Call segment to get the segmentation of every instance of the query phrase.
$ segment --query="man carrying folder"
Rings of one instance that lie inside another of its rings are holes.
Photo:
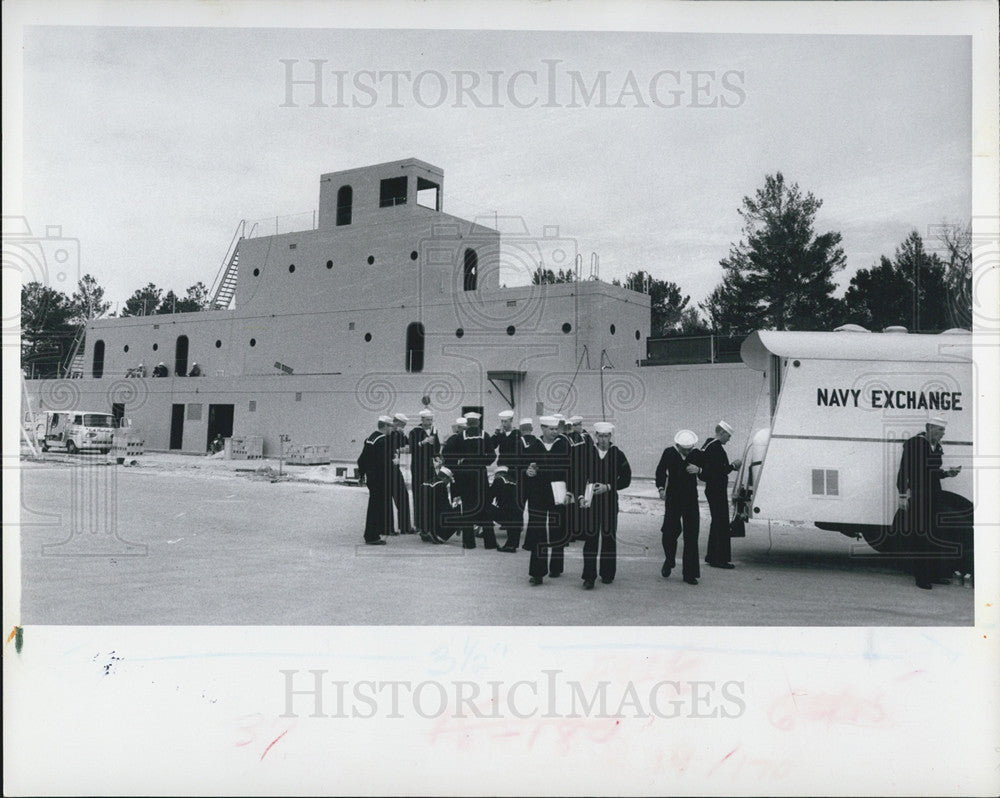
[[[579,461],[575,469],[576,487],[579,491],[580,531],[584,539],[583,554],[584,564],[582,576],[584,590],[593,590],[598,573],[603,584],[612,584],[616,574],[616,539],[619,504],[618,491],[628,487],[631,481],[630,465],[624,453],[612,443],[615,426],[604,421],[594,424],[596,439],[594,443],[586,442],[579,446]]]

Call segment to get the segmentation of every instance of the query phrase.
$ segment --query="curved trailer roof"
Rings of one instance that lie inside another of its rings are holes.
[[[841,360],[941,362],[971,361],[972,334],[963,330],[933,335],[898,333],[842,332],[757,331],[749,335],[741,345],[741,358],[749,367],[759,371],[765,371],[771,355],[809,360]]]

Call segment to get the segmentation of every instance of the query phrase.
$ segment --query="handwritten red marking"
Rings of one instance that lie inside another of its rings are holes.
[[[265,749],[261,756],[259,761],[262,761],[271,748],[284,736],[288,733],[289,729],[286,730],[276,737]]]
[[[8,636],[6,640],[6,643],[10,643],[14,638],[16,635],[17,629],[16,625],[12,630]]]
[[[713,776],[718,769],[738,750],[739,745],[728,753],[708,772],[708,776]]]

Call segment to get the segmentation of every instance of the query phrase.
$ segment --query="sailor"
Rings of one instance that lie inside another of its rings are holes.
[[[463,431],[467,428],[467,420],[463,417],[454,420],[451,425],[451,433],[444,439],[443,443],[450,439],[457,434]]]
[[[426,408],[419,412],[420,424],[410,431],[408,440],[411,456],[411,478],[413,493],[415,527],[420,531],[427,531],[423,524],[426,517],[426,509],[424,505],[424,492],[419,487],[430,480],[435,476],[434,461],[439,456],[441,445],[434,423],[434,413]]]
[[[705,561],[711,567],[726,569],[736,568],[731,561],[731,548],[728,491],[729,474],[739,468],[741,463],[738,459],[730,462],[723,446],[730,441],[733,431],[732,427],[725,421],[719,421],[715,428],[715,436],[707,438],[701,449],[703,454],[702,471],[698,478],[705,483],[705,496],[709,506],[711,517],[711,523]]]
[[[167,367],[162,361],[153,369],[152,376],[159,378],[167,377],[169,373]]]
[[[897,475],[898,505],[903,515],[904,549],[912,558],[912,570],[917,588],[932,589],[932,584],[949,584],[945,557],[947,545],[937,524],[942,507],[941,479],[957,476],[962,467],[942,468],[943,450],[941,444],[947,422],[943,417],[932,417],[925,425],[925,430],[905,441]],[[959,557],[965,552],[957,551]]]
[[[596,441],[592,443],[586,442],[580,445],[574,481],[580,507],[580,531],[584,536],[583,557],[584,563],[582,576],[584,589],[593,589],[598,574],[603,584],[612,584],[616,574],[616,539],[619,504],[618,492],[631,484],[631,468],[626,456],[613,442],[614,424],[599,421],[595,426]]]
[[[491,437],[491,442],[497,454],[497,465],[509,467],[516,463],[518,450],[520,447],[520,431],[513,428],[513,410],[503,410],[498,413],[500,424]]]
[[[197,362],[193,362],[191,368],[188,373],[188,377],[197,377],[201,376],[201,368]]]
[[[533,434],[533,419],[526,417],[519,420],[519,432],[520,432],[523,445],[536,437]]]
[[[528,523],[524,546],[530,552],[529,569],[529,583],[533,586],[542,585],[544,576],[557,577],[561,575],[564,567],[564,549],[567,542],[565,514],[566,506],[574,500],[570,487],[572,480],[569,443],[565,436],[559,435],[557,418],[543,415],[540,419],[542,438],[533,438],[526,449],[525,456],[529,463],[524,472],[528,510]]]
[[[404,430],[409,418],[403,413],[397,413],[393,416],[391,429],[389,435],[393,466],[390,487],[393,503],[395,504],[398,517],[399,528],[400,534],[416,534],[411,522],[409,493],[400,467],[402,456],[409,453],[408,442]]]
[[[514,490],[513,505],[505,498],[503,514],[505,519],[503,528],[508,531],[508,542],[500,549],[509,553],[517,551],[523,526],[523,515],[525,503],[522,493],[519,489],[521,474],[526,464],[522,462],[521,452],[522,448],[522,432],[514,427],[512,410],[503,410],[498,413],[500,426],[491,437],[491,441],[497,453],[497,467],[503,467],[506,473],[501,483],[505,493],[508,488]],[[491,484],[490,503],[492,508],[496,500],[497,482],[495,478]],[[509,527],[513,524],[515,509],[519,514],[521,520],[515,534]]]
[[[655,472],[655,483],[661,499],[665,501],[664,519],[661,527],[662,537],[661,541],[665,557],[661,572],[662,577],[668,577],[676,563],[677,539],[683,534],[683,579],[686,584],[697,585],[700,572],[698,545],[699,524],[700,520],[697,491],[697,475],[701,472],[702,452],[696,448],[698,437],[695,432],[685,429],[677,432],[673,445],[664,450]]]
[[[367,437],[358,460],[358,472],[365,482],[369,492],[369,496],[364,535],[364,542],[369,545],[384,545],[381,535],[394,534],[392,530],[393,518],[389,483],[391,478],[392,458],[389,442],[388,433],[393,425],[393,419],[388,416],[381,416],[378,420],[377,430]]]
[[[488,503],[489,491],[489,481],[487,469],[497,458],[491,438],[480,428],[481,416],[478,412],[471,411],[463,415],[467,421],[467,428],[462,434],[462,462],[461,467],[464,477],[458,480],[461,484],[463,505],[463,512],[467,521],[474,527],[478,527],[484,539],[484,546],[489,549],[496,548],[495,537],[492,533],[493,528],[491,514]]]
[[[490,507],[493,519],[506,533],[506,542],[497,550],[507,553],[516,553],[520,543],[522,530],[524,523],[524,503],[520,496],[519,486],[517,482],[517,469],[499,465],[494,472],[490,488]]]
[[[447,515],[452,513],[457,501],[452,495],[453,472],[442,464],[439,457],[435,462],[433,471],[429,479],[419,485],[419,491],[422,497],[420,504],[425,514],[421,519],[422,529],[419,536],[424,542],[440,544],[445,542],[454,532],[454,527],[446,528],[444,520]]]
[[[581,457],[582,448],[584,444],[594,445],[589,436],[584,436],[582,429],[583,420],[582,416],[575,415],[567,419],[565,426],[566,430],[565,434],[570,444],[573,463]],[[581,509],[577,502],[566,508],[567,530],[570,542],[582,540],[584,536],[581,530],[581,519],[580,515]]]

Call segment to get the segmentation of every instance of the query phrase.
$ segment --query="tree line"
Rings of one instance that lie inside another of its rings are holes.
[[[896,247],[893,257],[882,255],[877,263],[854,274],[843,297],[835,297],[834,276],[847,266],[839,231],[815,232],[815,217],[823,202],[810,193],[803,193],[797,184],[788,184],[781,172],[766,177],[764,184],[753,196],[744,197],[738,212],[742,222],[742,235],[720,262],[722,279],[703,303],[693,305],[677,283],[653,277],[645,270],[635,271],[612,283],[650,294],[652,338],[691,334],[743,335],[758,329],[815,331],[832,329],[843,324],[856,324],[874,331],[897,325],[916,331],[938,331],[951,327],[972,327],[971,225],[941,223],[935,230],[933,251],[928,251],[920,234],[915,229]],[[578,279],[572,269],[554,271],[539,267],[533,275],[534,284],[572,282]]]
[[[86,274],[79,281],[73,294],[69,295],[38,282],[29,282],[21,288],[21,354],[22,368],[26,373],[39,378],[59,377],[72,353],[74,343],[88,320],[116,316],[113,312],[109,314],[111,303],[105,300],[105,292],[93,275]],[[135,291],[125,302],[117,315],[122,317],[201,311],[207,309],[210,299],[207,287],[200,281],[188,289],[182,298],[172,290],[165,291],[150,283]]]

